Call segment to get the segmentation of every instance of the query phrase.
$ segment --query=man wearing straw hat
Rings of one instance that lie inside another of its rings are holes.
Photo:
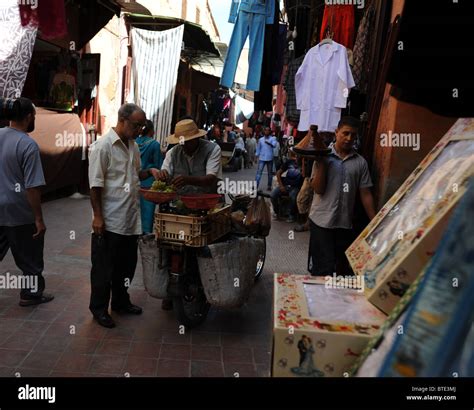
[[[169,181],[177,188],[178,194],[197,193],[217,193],[217,180],[222,179],[221,150],[218,145],[201,138],[206,135],[206,131],[199,129],[194,121],[190,119],[186,119],[177,123],[175,129],[175,133],[167,138],[168,144],[177,144],[167,153],[160,172],[158,174],[157,178],[164,181]]]
[[[163,181],[170,181],[176,187],[179,194],[198,193],[217,193],[217,184],[219,179],[222,179],[221,150],[218,145],[202,138],[207,132],[199,129],[193,120],[189,119],[185,119],[177,123],[175,129],[175,133],[166,139],[169,144],[177,144],[167,153],[161,169],[156,178]],[[170,310],[173,308],[172,299],[163,299],[162,306],[162,310]]]

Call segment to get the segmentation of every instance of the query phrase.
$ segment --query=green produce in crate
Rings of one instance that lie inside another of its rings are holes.
[[[177,200],[175,204],[175,205],[178,210],[185,210],[186,208],[186,207],[183,201],[179,200]]]
[[[167,182],[161,181],[154,181],[151,188],[152,191],[162,192],[167,193],[171,193],[175,192],[175,190],[173,186],[170,186],[165,183]]]

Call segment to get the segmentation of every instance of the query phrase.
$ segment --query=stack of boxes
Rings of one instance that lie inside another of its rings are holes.
[[[460,119],[432,150],[345,253],[359,279],[330,278],[324,279],[298,275],[275,274],[274,309],[274,329],[272,373],[274,377],[288,377],[349,376],[351,367],[374,336],[434,254],[454,209],[466,191],[468,181],[474,174],[474,119]]]

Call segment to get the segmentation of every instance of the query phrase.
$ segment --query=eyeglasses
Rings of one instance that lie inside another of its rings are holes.
[[[127,121],[131,124],[132,128],[132,129],[136,130],[138,129],[143,130],[146,126],[146,124],[135,122],[133,122],[127,119]]]

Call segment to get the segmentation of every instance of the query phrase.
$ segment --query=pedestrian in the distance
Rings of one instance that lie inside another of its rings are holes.
[[[277,145],[277,139],[271,135],[271,131],[270,127],[264,127],[264,135],[258,140],[257,144],[256,155],[258,163],[258,166],[256,178],[257,189],[258,189],[264,168],[267,168],[268,177],[267,190],[271,192],[272,186],[273,159],[273,155],[274,149]]]
[[[127,290],[133,279],[137,263],[138,238],[142,233],[139,196],[140,182],[152,176],[156,178],[159,172],[156,168],[141,169],[140,152],[135,140],[146,125],[146,116],[142,109],[134,104],[125,104],[119,109],[117,126],[91,145],[89,160],[89,179],[91,190],[91,200],[93,211],[91,259],[92,259],[90,309],[94,317],[100,325],[110,328],[116,325],[108,311],[110,298],[112,310],[122,314],[142,314],[142,309],[132,303]]]
[[[246,150],[247,148],[249,162],[248,163],[248,167],[251,168],[255,162],[255,155],[256,151],[257,141],[254,134],[252,129],[249,137],[247,138],[246,143]]]
[[[4,257],[10,248],[17,266],[30,281],[25,282],[31,286],[20,290],[20,306],[30,306],[50,302],[55,297],[44,292],[45,286],[45,280],[42,274],[44,267],[44,239],[46,228],[43,218],[41,203],[41,188],[45,183],[38,144],[27,134],[35,130],[35,119],[36,111],[32,102],[25,98],[18,98],[20,108],[19,113],[10,122],[10,126],[0,129],[0,262]]]

